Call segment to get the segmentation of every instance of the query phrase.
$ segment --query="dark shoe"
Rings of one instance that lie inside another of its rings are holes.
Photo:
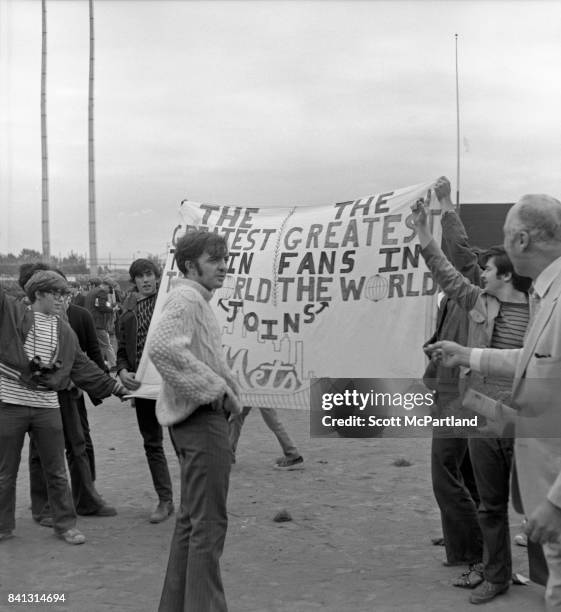
[[[13,531],[3,531],[5,532],[0,532],[0,542],[7,540],[14,537]]]
[[[45,515],[44,516],[38,515],[33,515],[32,517],[35,522],[44,527],[47,527],[52,528],[54,525],[54,520],[51,516]]]
[[[115,508],[104,503],[105,504],[92,511],[84,511],[80,509],[76,509],[76,513],[81,516],[93,516],[106,517],[113,516],[117,515],[117,511]]]
[[[481,562],[479,561],[481,560],[460,560],[456,561],[443,561],[442,564],[445,567],[450,567],[471,566]]]
[[[60,538],[65,540],[69,544],[73,545],[77,545],[85,543],[86,539],[84,535],[76,528],[72,528],[64,532],[56,535]]]
[[[168,518],[174,511],[174,504],[170,501],[160,501],[155,511],[150,515],[149,520],[150,523],[158,523],[162,522]]]
[[[483,572],[484,568],[483,563],[472,564],[471,566],[456,579],[451,583],[455,586],[461,588],[473,589],[480,585],[484,580],[484,574]]]
[[[445,541],[443,537],[440,537],[436,538],[431,538],[431,541],[432,545],[437,546],[445,546]]]
[[[469,599],[470,603],[475,604],[482,604],[487,602],[504,593],[509,589],[510,583],[491,583],[485,580],[472,594]]]
[[[117,515],[117,512],[115,508],[108,505],[104,505],[100,507],[97,510],[91,514],[91,516],[108,517]]]
[[[299,469],[303,469],[303,460],[304,462],[302,455],[294,458],[282,457],[276,460],[274,467],[276,469],[294,470]]]

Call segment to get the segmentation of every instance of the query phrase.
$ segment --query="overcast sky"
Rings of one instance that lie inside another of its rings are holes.
[[[95,112],[98,258],[123,259],[165,251],[182,198],[219,204],[282,206],[330,203],[425,182],[446,173],[456,183],[456,115],[454,33],[459,33],[460,101],[462,141],[461,200],[465,202],[514,201],[525,192],[540,191],[561,197],[561,2],[513,1],[277,1],[95,0],[96,51]],[[41,249],[41,170],[40,125],[41,0],[0,0],[0,252],[19,252],[23,247]],[[87,119],[89,28],[87,0],[48,0],[48,134],[52,254],[88,253]]]

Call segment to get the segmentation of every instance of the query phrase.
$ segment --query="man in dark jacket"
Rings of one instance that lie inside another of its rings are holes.
[[[36,272],[24,286],[31,306],[8,296],[0,287],[0,542],[12,536],[15,525],[15,486],[25,434],[30,431],[36,444],[47,481],[48,496],[53,515],[55,533],[69,544],[82,544],[86,538],[76,527],[76,515],[66,475],[64,460],[64,440],[57,392],[68,388],[71,382],[95,396],[101,398],[114,394],[121,397],[127,392],[123,385],[99,369],[80,349],[76,336],[68,324],[57,315],[58,304],[68,291],[67,283],[58,273],[49,270]]]
[[[116,364],[116,356],[111,341],[110,335],[114,328],[115,310],[116,306],[110,298],[110,280],[107,278],[93,278],[89,281],[93,286],[86,298],[86,307],[91,313],[95,326],[98,340],[102,354],[108,369],[114,368]]]
[[[130,280],[136,290],[129,294],[122,305],[122,310],[119,320],[117,362],[117,371],[122,382],[129,388],[137,389],[141,384],[134,377],[145,346],[146,339],[156,300],[160,272],[155,263],[147,259],[137,259],[131,265],[129,270]],[[171,480],[163,445],[163,431],[155,415],[156,400],[136,397],[134,401],[139,429],[143,438],[145,452],[155,489],[159,498],[159,504],[150,517],[150,522],[158,523],[168,518],[174,511]]]
[[[482,536],[477,517],[477,504],[479,500],[468,449],[467,439],[451,431],[433,436],[431,452],[431,470],[433,491],[440,510],[446,558],[444,564],[450,566],[474,564],[482,560]],[[469,244],[465,229],[450,199],[450,184],[444,176],[435,183],[434,190],[443,210],[442,223],[443,245],[451,262],[467,279],[476,284],[480,283],[480,271],[477,255]],[[429,388],[436,390],[436,408],[440,417],[460,414],[461,402],[459,387],[459,368],[447,368],[430,362],[424,379]],[[434,338],[452,340],[466,343],[468,330],[468,315],[454,302],[444,297],[439,310]]]

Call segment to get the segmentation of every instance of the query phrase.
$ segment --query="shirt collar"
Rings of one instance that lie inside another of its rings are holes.
[[[198,291],[207,302],[212,298],[214,292],[209,290],[198,282],[182,277],[184,278],[176,278],[172,280],[171,284],[172,288],[180,286],[188,286]]]
[[[559,257],[552,262],[539,274],[534,283],[534,290],[540,299],[544,297],[555,279],[561,272],[561,257]]]

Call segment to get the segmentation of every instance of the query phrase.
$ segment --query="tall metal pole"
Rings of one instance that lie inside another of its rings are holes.
[[[46,100],[47,47],[47,31],[46,0],[42,0],[42,50],[41,73],[41,145],[42,167],[42,253],[44,258],[48,260],[50,256],[49,204],[48,175],[47,125]]]
[[[455,61],[456,83],[456,93],[457,135],[457,170],[456,193],[456,206],[459,206],[460,202],[460,121],[459,98],[459,86],[458,63],[458,35],[456,32],[455,37]]]
[[[94,146],[94,23],[93,0],[89,0],[89,14],[90,36],[89,59],[89,87],[88,110],[88,171],[89,221],[89,252],[90,260],[89,265],[91,273],[96,273],[98,264],[96,232],[95,169]]]

